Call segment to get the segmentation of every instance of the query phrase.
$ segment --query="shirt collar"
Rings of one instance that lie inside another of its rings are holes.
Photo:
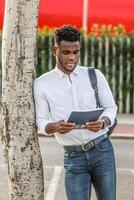
[[[66,74],[63,72],[56,66],[55,69],[56,73],[61,77],[63,77],[67,75],[68,74]],[[76,75],[76,77],[79,73],[79,67],[77,65],[73,71],[72,71],[71,75]]]

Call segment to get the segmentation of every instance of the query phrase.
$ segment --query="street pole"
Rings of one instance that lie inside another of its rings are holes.
[[[87,30],[87,25],[88,11],[88,0],[83,0],[83,18],[82,27],[86,34]]]

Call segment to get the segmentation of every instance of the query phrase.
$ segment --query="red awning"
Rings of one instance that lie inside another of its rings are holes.
[[[4,3],[5,5],[5,0],[1,0],[0,5],[0,28],[1,30],[3,25],[4,11],[4,5],[5,7]]]
[[[39,27],[47,26],[52,27],[57,27],[61,26],[65,24],[70,24],[75,25],[79,28],[83,27],[82,26],[82,14],[83,4],[83,0],[45,0],[40,0],[40,9],[39,20],[39,24],[38,22]]]
[[[93,23],[104,24],[109,24],[117,26],[119,24],[123,24],[126,28],[127,31],[131,31],[134,30],[134,0],[109,0],[111,1],[105,0],[89,0],[88,9],[88,30],[90,30],[90,28]]]
[[[134,0],[109,0],[111,1],[105,0],[88,0],[88,16],[87,20],[88,30],[90,30],[90,28],[93,23],[104,24],[108,24],[117,25],[121,23],[125,26],[127,31],[129,31],[134,30]],[[79,28],[81,28],[83,24],[83,0],[40,0],[39,21],[38,25],[40,28],[45,26],[54,27],[58,27],[65,24],[71,24],[76,26]],[[1,1],[0,12],[0,29],[2,28],[4,11],[4,4],[5,0],[0,0]]]

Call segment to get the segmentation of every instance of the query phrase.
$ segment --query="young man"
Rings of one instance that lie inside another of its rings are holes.
[[[96,71],[98,86],[98,90],[100,102],[104,110],[99,120],[86,123],[81,126],[81,129],[75,129],[75,124],[67,122],[67,120],[72,110],[91,110],[96,108],[96,101],[93,88],[92,87],[88,76],[88,72],[87,68],[78,66],[78,63],[80,55],[80,33],[76,28],[69,26],[64,26],[55,31],[55,44],[53,48],[53,53],[56,58],[56,67],[51,71],[37,78],[34,83],[34,92],[36,112],[36,120],[39,132],[42,133],[50,134],[54,133],[57,140],[63,146],[64,150],[65,186],[68,200],[89,200],[91,192],[91,183],[94,186],[98,200],[116,200],[116,182],[115,161],[113,149],[112,145],[107,134],[109,128],[114,122],[117,110],[113,97],[107,82],[103,74],[98,69]]]

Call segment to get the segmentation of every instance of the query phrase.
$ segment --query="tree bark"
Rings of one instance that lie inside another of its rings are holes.
[[[38,10],[39,0],[6,0],[5,11],[2,45],[2,105],[3,127],[3,139],[8,170],[9,190],[9,199],[14,200],[44,200],[44,191],[43,170],[42,159],[40,153],[39,142],[35,124],[35,116],[32,87],[33,80],[35,77],[35,70],[34,66],[35,58],[36,36],[36,32],[38,17]]]

